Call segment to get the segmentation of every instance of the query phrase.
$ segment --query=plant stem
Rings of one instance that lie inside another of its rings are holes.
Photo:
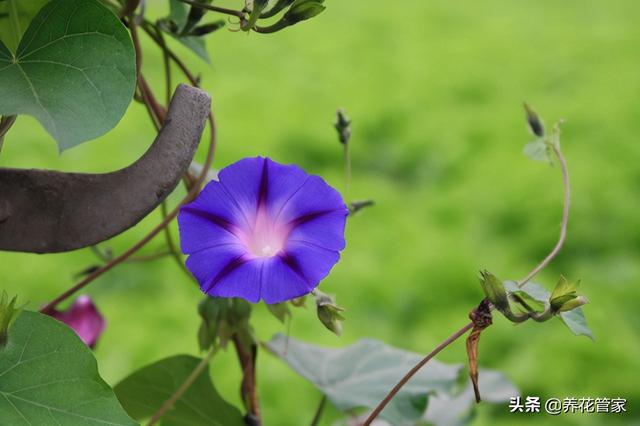
[[[525,277],[518,282],[519,287],[523,286],[532,279],[550,263],[557,255],[560,251],[566,239],[570,208],[570,197],[571,199],[570,182],[568,168],[565,158],[560,149],[556,144],[552,144],[552,149],[560,164],[563,178],[564,196],[563,214],[562,215],[561,226],[559,238],[556,244],[549,254]]]
[[[473,328],[473,322],[469,322],[441,343],[428,354],[408,372],[402,378],[372,412],[362,425],[363,426],[369,426],[406,383],[426,364],[441,351],[459,338]]]
[[[58,304],[65,300],[119,264],[130,258],[134,254],[142,248],[163,230],[179,213],[181,206],[191,201],[197,196],[211,166],[214,157],[217,139],[217,126],[212,112],[209,113],[208,119],[210,130],[210,139],[206,158],[201,172],[197,179],[195,184],[187,194],[175,208],[155,227],[137,243],[123,253],[89,275],[77,283],[40,309],[41,312],[46,313],[51,312],[54,307]],[[184,67],[180,67],[191,82],[195,87],[199,87],[197,79],[195,79],[186,66],[180,62]],[[171,59],[179,61],[176,55]]]
[[[172,94],[173,90],[172,77],[170,58],[166,48],[163,48],[163,62],[165,74],[166,105],[168,105],[171,99]],[[163,46],[166,46],[166,42],[164,37],[161,31],[158,32],[159,39]]]
[[[233,341],[243,373],[241,388],[241,395],[247,406],[249,413],[258,424],[261,424],[261,413],[257,393],[255,365],[257,347],[254,345],[251,352],[247,352],[243,343],[237,333],[233,335]]]
[[[164,251],[153,254],[145,255],[144,255],[133,257],[131,257],[124,262],[125,263],[138,263],[147,262],[155,260],[171,255],[172,254],[168,251]]]
[[[201,9],[204,9],[220,13],[238,17],[239,18],[244,19],[244,14],[242,11],[225,8],[197,2],[190,0],[178,0],[184,3],[188,4]]]
[[[124,5],[120,11],[120,17],[126,17],[132,15],[138,7],[140,3],[141,0],[127,0]]]
[[[313,418],[311,423],[310,426],[316,426],[318,425],[323,413],[324,409],[326,405],[327,398],[326,395],[323,395],[320,401]]]
[[[180,386],[163,404],[160,408],[152,417],[147,426],[151,426],[157,423],[167,411],[171,409],[173,406],[183,395],[198,378],[208,366],[210,361],[218,349],[214,346],[210,350]]]
[[[160,32],[153,24],[148,21],[143,21],[142,25],[141,25],[143,29],[147,34],[174,62],[181,70],[194,87],[199,87],[199,79],[193,75],[184,62],[161,40]]]
[[[349,141],[344,144],[344,150],[345,184],[345,199],[350,200],[350,196],[349,194],[352,175],[351,159]]]
[[[172,237],[171,230],[169,226],[164,228],[165,240],[170,254],[176,262],[179,267],[190,279],[194,279],[193,275],[187,270],[180,253]],[[161,213],[164,219],[168,214],[167,204],[166,200],[161,203]]]
[[[15,122],[17,118],[17,115],[11,115],[7,116],[0,116],[0,151],[2,148],[3,142],[6,134],[8,132]]]
[[[560,234],[558,241],[551,251],[526,277],[519,281],[518,286],[522,287],[547,266],[557,255],[561,249],[566,239],[570,208],[570,199],[571,195],[569,174],[566,160],[558,144],[552,144],[552,149],[560,164],[562,173],[564,193],[563,211]],[[362,426],[368,426],[380,413],[384,408],[415,373],[421,369],[424,365],[443,349],[456,340],[469,330],[473,328],[473,322],[470,322],[439,345],[407,373],[372,412]],[[540,317],[531,316],[535,321],[546,321],[548,314],[544,313]]]

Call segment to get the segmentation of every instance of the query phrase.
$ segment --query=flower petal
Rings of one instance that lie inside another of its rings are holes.
[[[263,179],[266,174],[266,159],[262,157],[255,157],[241,160],[220,170],[219,175],[219,180],[223,187],[242,214],[247,224],[252,226],[258,207],[258,202],[263,196],[261,192],[265,190],[266,184],[263,184]]]
[[[345,240],[344,235],[347,213],[346,211],[336,210],[331,212],[315,215],[311,215],[303,219],[299,219],[289,235],[289,240],[294,242],[299,241],[310,243],[321,247],[325,249],[337,251],[345,248]]]
[[[272,258],[264,260],[264,264],[262,273],[261,294],[261,298],[268,304],[273,304],[283,302],[307,294],[312,291],[315,285],[311,284],[301,275],[293,269],[286,262],[286,258],[277,256]]]
[[[302,187],[293,194],[283,207],[277,218],[278,222],[282,224],[292,222],[306,216],[327,212],[336,211],[343,212],[346,217],[348,211],[339,193],[318,176],[310,175],[307,179]]]
[[[240,244],[240,240],[233,230],[233,226],[229,222],[225,222],[218,216],[214,214],[193,208],[189,205],[182,208],[178,217],[178,221],[182,252],[186,254],[191,254],[206,249],[220,245],[233,244]]]
[[[264,259],[241,260],[229,264],[227,268],[223,270],[210,282],[203,289],[208,295],[216,297],[240,297],[252,303],[257,303],[260,299],[261,276],[263,267]]]
[[[267,210],[274,219],[282,212],[283,208],[297,192],[301,190],[309,177],[301,168],[295,165],[285,165],[277,163],[268,158],[266,159],[267,169],[267,189],[265,198]]]
[[[285,251],[285,263],[298,274],[303,277],[310,287],[309,291],[318,286],[321,280],[327,276],[340,257],[339,251],[331,250],[306,242],[294,241],[289,241]]]
[[[237,261],[242,258],[245,253],[244,247],[238,244],[232,244],[230,245],[218,245],[214,247],[199,251],[190,255],[186,261],[186,265],[189,270],[198,281],[204,293],[208,287],[214,279],[222,274],[224,270],[232,265]]]
[[[95,347],[98,339],[104,330],[107,323],[89,296],[83,295],[77,298],[68,310],[64,311],[54,311],[51,316],[66,324],[74,330],[85,344],[91,348]]]

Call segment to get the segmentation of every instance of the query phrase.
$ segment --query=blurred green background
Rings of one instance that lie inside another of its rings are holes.
[[[377,205],[348,220],[347,247],[340,262],[320,287],[348,309],[344,335],[339,339],[320,326],[313,309],[296,309],[291,330],[293,337],[328,346],[344,346],[366,336],[424,354],[467,321],[467,314],[482,297],[475,273],[485,267],[504,279],[523,277],[556,242],[561,210],[560,170],[527,160],[521,152],[529,138],[521,103],[528,100],[550,124],[565,117],[562,142],[573,180],[573,207],[567,243],[559,258],[536,280],[551,288],[560,273],[583,280],[582,290],[592,302],[584,309],[597,341],[572,336],[560,321],[513,326],[501,317],[482,335],[480,366],[502,370],[525,394],[546,397],[627,397],[627,415],[510,415],[506,406],[480,405],[474,425],[640,424],[638,412],[640,367],[640,289],[640,202],[640,77],[640,3],[636,1],[514,1],[452,2],[444,0],[392,2],[333,1],[318,18],[274,35],[245,34],[222,30],[207,39],[214,65],[209,66],[175,43],[171,44],[202,75],[204,87],[212,94],[220,133],[214,166],[218,169],[245,156],[266,155],[280,162],[295,162],[344,191],[342,153],[332,126],[336,107],[345,107],[353,120],[353,176],[349,199],[374,198]],[[109,322],[96,353],[103,376],[112,385],[138,367],[177,353],[198,354],[196,305],[202,295],[169,257],[149,264],[124,264],[87,287]],[[100,172],[123,167],[142,155],[155,133],[142,106],[133,103],[123,121],[109,135],[58,155],[56,145],[32,118],[20,117],[4,143],[0,166]],[[43,256],[0,252],[1,286],[36,308],[72,284],[74,274],[97,261],[89,249],[72,253]],[[278,360],[263,352],[258,357],[259,389],[266,425],[308,425],[321,395]],[[217,355],[212,368],[213,381],[226,398],[238,404],[239,369],[233,351]],[[163,91],[161,54],[145,39],[144,71],[160,97]],[[161,217],[157,211],[132,230],[104,245],[120,252],[147,232]],[[255,307],[255,331],[264,341],[284,328],[261,306]],[[466,363],[464,343],[459,341],[438,357],[444,362]],[[151,2],[151,16],[164,15],[164,2]],[[329,408],[322,422],[330,425],[339,415]],[[160,236],[145,250],[150,253],[164,242]],[[179,189],[170,199],[173,204],[184,194]],[[238,7],[239,0],[219,3]]]

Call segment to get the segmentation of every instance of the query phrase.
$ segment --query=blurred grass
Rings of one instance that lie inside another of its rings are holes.
[[[571,170],[574,194],[568,241],[559,259],[537,279],[549,288],[561,273],[583,280],[583,291],[592,302],[585,310],[597,341],[574,336],[558,321],[514,327],[501,318],[483,335],[480,351],[481,366],[503,370],[525,394],[546,397],[628,397],[627,416],[511,415],[505,406],[480,405],[475,425],[626,424],[638,421],[640,354],[639,331],[640,225],[639,204],[640,178],[639,25],[640,2],[622,1],[451,2],[443,0],[392,3],[375,0],[367,2],[328,1],[326,13],[314,20],[270,37],[221,31],[208,40],[214,64],[210,67],[175,45],[202,75],[205,88],[212,94],[220,133],[215,165],[218,169],[244,156],[267,155],[280,162],[295,162],[343,190],[341,151],[331,124],[336,107],[345,107],[354,121],[352,198],[375,198],[377,205],[348,221],[348,245],[339,264],[321,287],[348,309],[344,336],[338,339],[321,328],[312,309],[295,311],[292,336],[320,344],[342,347],[366,335],[415,352],[426,352],[466,321],[467,312],[482,298],[475,271],[485,267],[504,279],[522,277],[556,242],[561,206],[560,170],[526,160],[521,153],[527,138],[521,105],[525,99],[550,123],[564,117],[563,145]],[[144,265],[124,264],[87,288],[110,322],[96,353],[103,376],[113,385],[133,369],[177,352],[197,354],[195,306],[201,294],[169,258]],[[57,168],[62,170],[105,171],[124,166],[142,154],[154,136],[144,108],[134,104],[118,127],[107,136],[57,156],[56,146],[33,119],[21,117],[4,144],[0,166]],[[0,252],[1,286],[36,307],[71,285],[73,274],[96,261],[88,249],[74,253],[44,256]],[[263,352],[258,365],[260,391],[266,425],[308,424],[320,396],[310,385]],[[225,397],[238,404],[238,369],[233,352],[220,355],[213,364],[212,378]],[[143,67],[160,97],[163,92],[161,56],[148,42]],[[107,244],[118,252],[134,242],[160,219],[156,212],[135,228]],[[260,305],[255,310],[257,335],[265,340],[282,328]],[[440,356],[442,361],[465,363],[464,343],[458,342]],[[330,408],[323,425],[338,417]],[[148,250],[161,244],[159,237]],[[163,13],[158,5],[150,12]]]

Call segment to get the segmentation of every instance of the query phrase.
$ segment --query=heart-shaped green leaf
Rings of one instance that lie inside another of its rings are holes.
[[[110,387],[99,376],[96,361],[91,351],[69,327],[48,316],[24,310],[10,329],[7,343],[0,351],[0,423],[4,425],[116,425],[133,425],[137,424],[123,410]]]
[[[127,31],[116,15],[97,0],[53,0],[43,7],[33,20],[22,38],[15,54],[0,41],[0,115],[28,114],[34,116],[58,142],[61,151],[104,134],[115,126],[123,115],[133,96],[136,76],[134,48]]]
[[[129,414],[137,420],[142,421],[150,418],[177,389],[198,365],[201,359],[183,354],[158,361],[135,372],[117,385],[114,389],[121,402]],[[211,381],[206,368],[190,387],[168,412],[162,418],[162,426],[179,426],[183,425],[198,426],[244,426],[243,417],[237,408],[223,400],[214,387]]]

